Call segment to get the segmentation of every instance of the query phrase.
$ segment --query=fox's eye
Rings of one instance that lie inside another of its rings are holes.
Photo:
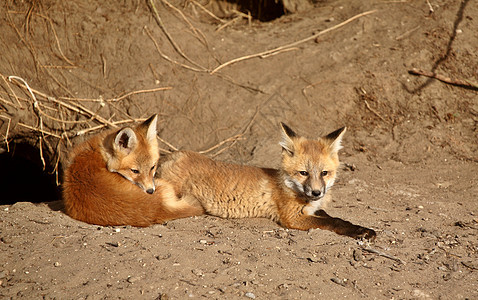
[[[322,171],[321,174],[321,176],[327,176],[328,175],[328,171]]]
[[[139,174],[140,173],[139,170],[135,169],[131,169],[131,172],[135,174]]]
[[[299,171],[299,174],[303,176],[307,176],[310,174],[306,171]]]
[[[152,166],[151,171],[155,169],[156,166],[154,166],[156,165]]]

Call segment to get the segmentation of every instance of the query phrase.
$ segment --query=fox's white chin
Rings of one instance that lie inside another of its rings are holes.
[[[321,201],[323,197],[322,197],[319,199],[309,201],[307,205],[303,208],[303,212],[307,215],[314,215],[316,211],[322,207],[323,205],[323,201]]]

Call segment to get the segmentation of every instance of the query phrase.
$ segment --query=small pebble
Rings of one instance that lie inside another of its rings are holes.
[[[331,281],[342,286],[345,286],[346,284],[347,283],[343,280],[336,277],[332,278],[331,277]]]
[[[61,266],[61,263],[60,262],[56,262],[55,261],[54,266],[57,267]]]
[[[129,283],[133,283],[138,281],[140,278],[141,277],[135,276],[131,276],[127,278],[127,280]]]
[[[255,299],[256,297],[252,292],[248,292],[244,294],[246,295],[245,296],[252,299]]]
[[[363,254],[361,250],[355,249],[353,252],[353,257],[355,261],[362,261],[364,258]]]
[[[191,271],[194,275],[198,276],[203,277],[204,275],[203,271],[199,269],[194,269]]]

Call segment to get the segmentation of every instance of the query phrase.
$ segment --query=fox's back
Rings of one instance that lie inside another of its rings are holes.
[[[215,161],[197,153],[185,151],[181,151],[171,155],[168,160],[161,165],[161,178],[172,183],[177,191],[191,196],[201,203],[207,213],[221,217],[226,218],[264,217],[276,219],[278,215],[277,208],[273,199],[277,183],[278,171],[273,169],[264,169],[256,167],[246,166]]]

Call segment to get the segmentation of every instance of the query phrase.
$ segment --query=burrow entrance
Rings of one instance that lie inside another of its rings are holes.
[[[0,204],[12,204],[18,202],[31,202],[35,203],[53,201],[61,198],[59,185],[58,187],[56,183],[57,179],[56,174],[48,171],[52,166],[51,161],[46,153],[43,153],[46,167],[45,170],[39,153],[39,149],[27,143],[23,142],[18,143],[9,142],[9,151],[0,149],[0,179]],[[60,164],[57,169],[61,170]]]

